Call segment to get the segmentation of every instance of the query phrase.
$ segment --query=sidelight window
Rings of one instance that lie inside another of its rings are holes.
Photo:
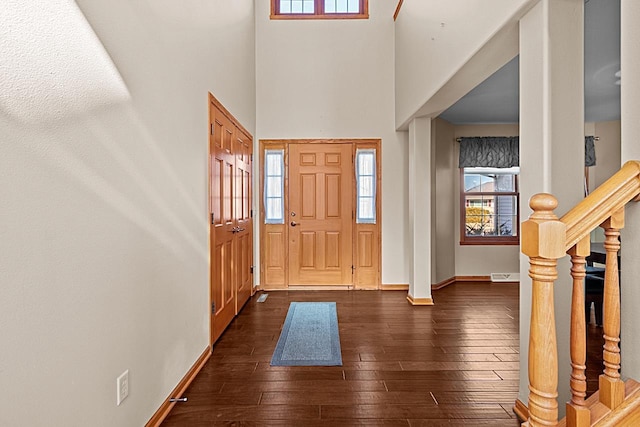
[[[266,150],[265,153],[264,181],[265,209],[265,223],[270,224],[284,224],[284,150],[280,149],[275,150]]]
[[[356,223],[376,224],[376,154],[375,149],[356,149],[356,166],[357,210]]]

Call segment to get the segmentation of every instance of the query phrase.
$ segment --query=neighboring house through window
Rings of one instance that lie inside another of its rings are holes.
[[[460,243],[485,245],[496,244],[519,244],[519,190],[518,186],[519,164],[519,139],[516,135],[508,137],[462,137],[457,139],[460,144],[458,165],[460,169]],[[586,136],[584,154],[586,167],[595,165],[595,149],[593,136]]]
[[[461,168],[461,244],[518,244],[519,219],[518,206],[519,193],[518,188],[519,167],[505,168],[468,168]]]

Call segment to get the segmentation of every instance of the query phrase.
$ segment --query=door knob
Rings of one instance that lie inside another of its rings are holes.
[[[294,227],[298,225],[295,221],[293,221],[289,224],[293,227]]]

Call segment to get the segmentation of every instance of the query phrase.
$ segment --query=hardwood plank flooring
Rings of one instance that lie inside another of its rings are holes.
[[[604,332],[602,327],[592,323],[587,326],[587,358],[586,363],[587,391],[587,397],[597,391],[599,386],[598,379],[604,368],[603,361]]]
[[[411,306],[406,300],[406,291],[290,291],[270,292],[265,303],[256,303],[259,294],[252,298],[216,344],[211,358],[186,392],[187,402],[177,404],[162,426],[337,426],[519,426],[511,409],[517,397],[519,364],[518,286],[513,284],[457,283],[434,292],[435,306]],[[269,363],[291,301],[336,301],[343,358],[343,367],[271,367]]]

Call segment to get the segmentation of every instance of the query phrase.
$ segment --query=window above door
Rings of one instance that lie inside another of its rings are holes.
[[[368,0],[271,0],[271,19],[368,19]]]

